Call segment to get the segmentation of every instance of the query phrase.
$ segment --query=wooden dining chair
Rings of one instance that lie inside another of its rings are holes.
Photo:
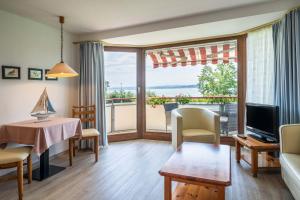
[[[26,158],[27,160],[28,181],[29,185],[32,181],[32,164],[31,155],[32,147],[26,147],[9,148],[5,149],[0,149],[0,169],[5,169],[17,167],[18,192],[19,200],[23,200],[23,162]]]
[[[98,161],[99,149],[98,150],[99,142],[99,136],[100,134],[96,128],[96,109],[95,105],[92,105],[88,106],[73,106],[72,110],[72,114],[73,118],[80,118],[84,128],[82,131],[82,136],[81,138],[75,137],[70,138],[69,141],[69,162],[70,166],[72,166],[73,156],[75,156],[75,141],[79,139],[78,145],[78,149],[80,149],[81,145],[81,140],[88,140],[92,139],[93,140],[94,148],[93,150],[95,154],[95,159],[96,163]]]

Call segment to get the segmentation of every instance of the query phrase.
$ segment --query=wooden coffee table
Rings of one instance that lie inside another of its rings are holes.
[[[251,137],[246,135],[248,137],[245,139],[241,138],[234,134],[233,138],[235,139],[236,151],[236,161],[239,163],[241,159],[242,159],[250,165],[252,174],[255,177],[257,177],[258,169],[261,168],[274,168],[279,169],[280,165],[279,160],[268,155],[266,152],[270,152],[279,151],[280,149],[280,144],[278,143],[264,143],[257,140]],[[247,153],[241,154],[242,147],[247,147],[250,151],[250,158],[247,157]],[[261,152],[265,153],[261,155],[259,160],[259,153]]]
[[[182,190],[189,190],[183,187],[197,187],[199,188],[194,188],[192,193],[197,197],[203,199],[203,195],[198,195],[202,192],[210,192],[206,199],[225,199],[225,187],[231,185],[231,176],[230,147],[226,145],[218,145],[198,143],[188,142],[184,142],[165,164],[159,172],[164,178],[164,200],[172,200],[172,180],[175,181],[188,184],[178,184],[178,185],[175,191],[176,196],[173,199],[185,199],[184,195],[188,194]],[[206,186],[200,189],[199,186]],[[208,190],[207,188],[211,188],[213,190]]]

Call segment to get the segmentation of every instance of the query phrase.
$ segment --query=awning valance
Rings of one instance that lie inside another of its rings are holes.
[[[150,50],[146,52],[151,59],[153,63],[154,68],[162,67],[166,67],[170,66],[175,67],[177,66],[198,65],[198,64],[205,65],[209,63],[214,64],[222,63],[237,62],[237,48],[236,41],[228,41],[228,42],[205,44],[206,45],[197,45],[181,47],[173,48],[160,49]]]

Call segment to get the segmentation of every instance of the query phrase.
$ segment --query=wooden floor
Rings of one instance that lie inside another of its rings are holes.
[[[158,170],[170,156],[173,151],[170,143],[166,142],[146,140],[134,140],[125,142],[111,143],[108,148],[101,150],[99,162],[95,165],[93,154],[88,152],[80,152],[75,158],[73,165],[55,176],[41,182],[33,181],[32,185],[25,184],[24,188],[25,192],[24,197],[25,200],[71,200],[75,199],[86,200],[163,200],[163,178],[158,174]],[[226,193],[226,199],[241,200],[288,200],[293,198],[283,182],[279,172],[262,172],[258,174],[258,178],[253,178],[250,173],[250,168],[242,161],[242,166],[236,164],[234,157],[234,151],[232,151],[232,186],[227,188]],[[17,186],[16,181],[12,180],[0,184],[0,200],[17,200]],[[66,154],[54,159],[52,163],[64,166],[68,166],[68,156]],[[177,186],[174,183],[173,187]]]

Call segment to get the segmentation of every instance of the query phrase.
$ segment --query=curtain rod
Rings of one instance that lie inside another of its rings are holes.
[[[241,33],[247,33],[259,30],[264,28],[269,27],[277,23],[284,18],[285,14],[286,15],[292,11],[296,10],[300,8],[300,4],[299,6],[297,6],[287,10],[284,15],[284,16],[280,17],[280,18],[267,23],[261,25],[253,28],[251,28]]]
[[[269,27],[278,22],[282,19],[281,18],[261,25],[259,26],[248,29],[246,31],[240,32],[242,33],[246,33],[244,34],[252,32],[265,28]]]
[[[78,41],[72,43],[74,44],[76,44],[89,43],[87,42],[92,43],[102,43],[103,45],[104,42],[100,40],[87,40],[83,41]]]
[[[285,14],[287,14],[292,11],[296,10],[300,8],[300,4],[299,6],[294,7],[288,10]]]

